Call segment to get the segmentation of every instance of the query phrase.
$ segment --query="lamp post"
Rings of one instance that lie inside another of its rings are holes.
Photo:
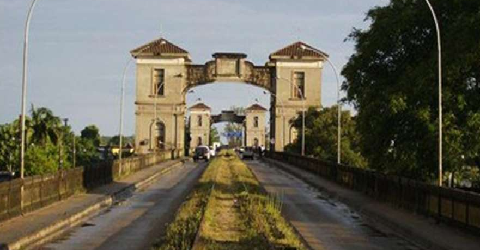
[[[337,138],[337,164],[341,164],[341,120],[342,112],[341,114],[342,109],[340,95],[340,84],[338,71],[334,64],[331,61],[326,55],[325,59],[329,64],[334,72],[336,78],[337,86]],[[322,54],[324,53],[313,48],[310,48],[306,46],[305,46],[300,47],[304,50],[309,50]]]
[[[29,31],[30,23],[34,8],[36,4],[37,0],[33,0],[30,7],[27,15],[27,19],[25,25],[24,37],[23,56],[23,61],[22,84],[22,92],[21,115],[21,149],[20,156],[21,160],[20,167],[20,178],[23,179],[24,177],[24,167],[25,163],[24,159],[25,153],[26,130],[25,126],[26,114],[26,106],[27,84],[27,79],[28,57],[28,49]]]
[[[123,128],[124,112],[124,108],[125,88],[125,84],[127,71],[130,65],[134,58],[130,58],[127,62],[124,68],[122,80],[121,89],[120,111],[119,132],[119,161],[120,167],[121,169],[122,161],[121,163],[122,157],[123,145]]]
[[[300,96],[302,100],[302,131],[301,150],[301,155],[304,156],[305,154],[305,111],[305,100],[303,92],[295,82],[289,80],[284,78],[276,77],[276,79],[283,80],[288,82],[294,86],[300,95]]]
[[[443,152],[443,121],[442,98],[442,55],[441,50],[442,52],[441,41],[441,35],[439,23],[435,12],[429,0],[425,0],[432,14],[435,25],[437,37],[438,53],[438,92],[439,122],[438,126],[439,132],[439,142],[438,168],[439,172],[438,181],[439,186],[442,186],[443,172],[443,156],[442,158]]]
[[[282,133],[282,149],[284,148],[285,144],[285,139],[284,141],[285,135],[285,109],[283,101],[281,99],[277,98],[276,94],[270,92],[269,94],[267,91],[263,91],[263,92],[265,95],[270,94],[280,101],[280,103],[282,110],[282,115],[283,121],[282,128],[283,126]]]
[[[158,89],[161,89],[165,84],[167,79],[174,78],[180,78],[184,76],[180,73],[179,74],[173,75],[169,77],[165,77],[160,85],[156,88],[156,92],[155,92],[153,97],[154,99],[154,118],[152,121],[150,128],[150,140],[152,136],[151,133],[151,128],[154,123],[158,120],[157,117],[157,107]],[[153,150],[156,148],[152,148],[152,144],[150,141],[150,149]],[[177,146],[178,145],[174,145],[175,149]],[[175,113],[176,109],[176,107],[174,110]]]

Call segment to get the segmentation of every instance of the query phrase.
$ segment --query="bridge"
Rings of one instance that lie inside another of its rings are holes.
[[[289,121],[307,108],[320,108],[322,65],[328,55],[299,41],[270,54],[269,61],[263,66],[257,66],[246,60],[247,55],[240,53],[214,53],[212,60],[203,64],[193,64],[188,52],[161,37],[130,52],[137,64],[136,129],[136,156],[88,167],[81,167],[44,176],[36,176],[0,183],[0,249],[165,249],[253,249],[391,249],[396,250],[429,249],[477,249],[480,245],[480,196],[469,192],[434,186],[399,177],[283,152],[285,147],[295,136]],[[211,108],[203,103],[197,103],[187,108],[185,96],[189,90],[198,86],[222,82],[235,82],[265,89],[271,94],[271,106],[267,108],[254,104],[247,108],[244,115],[225,110],[219,114],[211,114]],[[244,126],[244,145],[259,146],[272,142],[268,153],[249,161],[241,161],[241,155],[226,150],[209,162],[195,163],[185,156],[187,151],[199,145],[208,145],[211,124],[230,121]],[[270,136],[276,140],[266,141],[266,112],[270,112]],[[184,118],[189,112],[188,123]]]

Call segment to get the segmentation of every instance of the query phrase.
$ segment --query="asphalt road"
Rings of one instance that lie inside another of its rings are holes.
[[[324,194],[310,186],[301,180],[279,169],[271,167],[264,163],[257,161],[246,161],[264,187],[271,193],[275,193],[279,195],[283,201],[283,210],[284,214],[290,221],[297,231],[307,242],[314,250],[378,250],[382,249],[389,250],[418,250],[424,249],[395,234],[381,225],[372,222],[344,204]]]
[[[168,173],[159,177],[156,181],[143,190],[139,190],[127,195],[110,208],[82,225],[61,238],[40,248],[46,250],[119,250],[126,249],[130,250],[145,249],[149,249],[151,245],[156,239],[160,235],[164,232],[165,226],[173,217],[175,212],[191,189],[197,181],[205,167],[205,163],[196,164],[188,162],[182,167],[177,167]]]

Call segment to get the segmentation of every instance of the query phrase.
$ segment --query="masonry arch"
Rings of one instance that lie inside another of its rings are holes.
[[[312,107],[319,109],[321,105],[321,80],[323,64],[329,55],[302,42],[296,42],[276,51],[269,56],[269,60],[264,66],[257,66],[246,59],[247,55],[240,53],[216,53],[212,55],[213,59],[203,64],[193,64],[189,52],[163,38],[159,38],[131,51],[131,55],[136,59],[137,74],[136,122],[136,151],[141,154],[148,152],[149,124],[153,117],[159,116],[165,124],[165,145],[170,145],[177,155],[183,155],[185,144],[185,135],[186,95],[188,91],[195,87],[214,83],[229,82],[236,82],[259,87],[271,93],[270,118],[270,130],[272,142],[287,141],[286,137],[290,134],[289,126],[283,126],[281,121],[289,121],[294,118],[303,110]],[[291,95],[295,81],[301,81],[300,85],[307,97],[303,99]],[[154,85],[162,81],[162,96],[156,94]],[[272,143],[271,147],[278,151],[283,151],[284,143]],[[301,74],[301,78],[295,77],[295,74]]]

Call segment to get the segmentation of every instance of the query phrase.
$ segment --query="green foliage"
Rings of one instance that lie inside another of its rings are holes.
[[[338,128],[338,113],[337,106],[325,108],[318,111],[313,108],[309,109],[306,113],[305,124],[305,151],[307,155],[312,155],[317,158],[328,161],[337,162]],[[366,160],[361,156],[359,146],[360,136],[356,129],[356,125],[355,121],[351,116],[349,111],[342,111],[342,126],[341,148],[342,156],[342,163],[358,167],[366,167]],[[297,133],[297,138],[293,144],[289,144],[286,148],[286,152],[299,153],[301,148],[301,132]],[[293,122],[293,126],[299,131],[302,129],[302,117],[300,114]]]
[[[368,30],[355,29],[350,35],[350,39],[356,43],[356,49],[342,73],[346,79],[342,88],[348,92],[348,99],[358,110],[357,123],[358,130],[361,134],[361,152],[368,160],[371,167],[382,171],[425,180],[433,180],[438,174],[438,102],[437,47],[435,27],[431,14],[425,1],[411,0],[392,0],[388,6],[372,8],[367,15],[367,20],[372,21]],[[442,32],[443,57],[446,59],[443,64],[444,164],[445,171],[454,171],[467,164],[480,165],[480,138],[478,134],[480,128],[480,0],[446,0],[432,2],[438,15]]]
[[[51,173],[55,172],[60,168],[67,169],[73,167],[74,148],[76,148],[76,153],[77,165],[90,165],[100,160],[96,149],[100,139],[97,128],[93,125],[86,127],[82,132],[82,137],[75,137],[75,134],[71,131],[71,127],[63,125],[60,118],[54,115],[52,111],[45,107],[35,108],[32,105],[31,114],[31,118],[26,116],[26,143],[25,166],[25,175],[31,175]],[[9,124],[0,125],[0,170],[5,170],[17,172],[20,171],[20,146],[21,142],[20,123],[19,119]]]
[[[217,128],[216,128],[212,126],[211,125],[210,132],[209,136],[210,136],[209,142],[210,140],[210,144],[217,143],[215,142],[220,142],[220,136],[218,132]]]
[[[90,126],[86,126],[81,132],[81,138],[87,140],[92,141],[93,145],[97,146],[101,145],[100,144],[101,137],[100,136],[98,127],[94,125],[88,125]]]
[[[77,166],[89,166],[94,164],[100,161],[100,157],[98,152],[97,151],[97,147],[95,144],[95,140],[93,140],[86,138],[79,137],[76,142],[76,155],[77,163],[76,161]]]
[[[67,157],[65,154],[61,154],[61,158],[59,155],[60,151],[60,147],[55,145],[48,143],[43,146],[37,146],[35,145],[28,147],[25,157],[25,175],[37,175],[50,173],[54,173],[60,168],[60,164],[65,170],[71,167],[70,163],[71,162],[67,161]]]
[[[31,125],[27,128],[33,130],[32,138],[32,142],[40,145],[45,146],[49,142],[56,144],[60,141],[60,130],[62,126],[61,119],[53,114],[53,112],[47,108],[42,107],[35,109],[32,104],[31,115]]]
[[[0,126],[0,171],[8,171],[12,172],[20,170],[16,167],[19,165],[19,158],[20,142],[19,144],[20,132],[18,127],[13,124],[5,124]]]

